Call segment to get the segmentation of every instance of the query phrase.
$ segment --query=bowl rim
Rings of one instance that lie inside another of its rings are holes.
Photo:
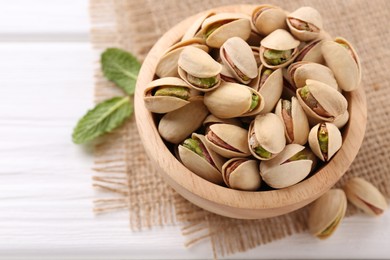
[[[180,40],[184,33],[194,20],[210,11],[221,12],[242,12],[247,13],[257,5],[228,5],[207,10],[192,16],[179,23],[164,34],[155,44],[146,57],[140,70],[136,85],[134,102],[136,123],[140,134],[141,140],[150,159],[158,169],[162,170],[161,174],[170,185],[181,194],[189,192],[203,199],[226,206],[242,209],[274,209],[291,205],[304,201],[308,201],[305,205],[321,195],[331,188],[343,175],[348,169],[358,152],[364,138],[367,119],[367,107],[365,94],[362,86],[352,92],[344,93],[348,101],[348,108],[350,119],[343,132],[343,144],[341,148],[327,164],[310,177],[297,184],[283,189],[266,191],[239,191],[214,184],[196,175],[179,162],[169,150],[160,136],[151,113],[146,109],[143,99],[143,93],[147,84],[154,79],[157,62],[167,48]],[[178,191],[178,186],[186,189]],[[152,132],[152,135],[144,134]]]

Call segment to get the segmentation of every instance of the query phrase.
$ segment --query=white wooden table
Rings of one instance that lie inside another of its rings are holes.
[[[91,188],[91,175],[92,155],[89,148],[74,145],[71,141],[71,131],[77,120],[92,105],[93,85],[93,63],[97,58],[88,40],[89,25],[87,0],[0,0],[0,259],[51,259],[55,258],[100,259],[127,259],[142,258],[195,259],[212,257],[209,244],[205,242],[188,250],[182,246],[186,238],[181,236],[179,227],[156,228],[150,231],[130,232],[126,212],[97,216],[92,213],[92,200],[97,192]],[[335,234],[328,241],[319,241],[306,234],[298,235],[230,257],[237,258],[390,258],[390,212],[381,218],[359,216],[346,219]]]

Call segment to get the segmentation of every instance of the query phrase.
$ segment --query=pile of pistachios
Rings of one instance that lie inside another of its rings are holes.
[[[348,102],[342,92],[355,90],[361,82],[361,68],[359,58],[355,50],[347,40],[339,37],[333,39],[324,31],[320,12],[310,7],[302,7],[290,13],[276,6],[259,4],[250,15],[242,13],[206,13],[195,21],[180,41],[166,50],[156,65],[156,80],[149,83],[144,92],[144,102],[147,109],[156,114],[159,133],[182,164],[194,173],[208,181],[234,189],[253,191],[285,188],[300,182],[315,171],[319,164],[318,159],[326,163],[337,153],[343,142],[340,130],[349,121]]]

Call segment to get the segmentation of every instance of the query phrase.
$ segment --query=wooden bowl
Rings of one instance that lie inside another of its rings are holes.
[[[349,103],[350,120],[343,132],[343,144],[341,148],[331,161],[309,178],[293,186],[278,190],[251,192],[235,190],[213,184],[198,176],[189,170],[178,161],[165,145],[158,132],[153,116],[144,106],[143,93],[146,85],[153,80],[157,63],[160,57],[166,49],[180,40],[186,30],[201,13],[185,20],[178,24],[163,35],[150,51],[143,64],[137,82],[135,96],[135,113],[137,126],[146,151],[158,171],[169,185],[185,198],[198,206],[214,213],[233,218],[248,219],[257,219],[271,217],[285,214],[300,208],[310,203],[327,191],[339,180],[349,167],[357,154],[363,140],[366,124],[366,116],[367,112],[365,94],[362,87],[345,95]],[[212,11],[238,12],[251,13],[253,5],[235,5],[216,8]]]

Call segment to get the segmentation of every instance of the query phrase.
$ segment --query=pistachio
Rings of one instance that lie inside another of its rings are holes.
[[[323,56],[322,53],[321,47],[324,40],[312,40],[314,41],[310,42],[301,49],[296,59],[296,61],[304,61],[322,64],[326,64]]]
[[[320,239],[325,239],[331,236],[335,231],[341,222],[345,215],[347,204],[345,193],[340,189],[331,189],[314,202],[309,211],[309,218],[308,223],[309,229],[312,234]]]
[[[317,10],[311,7],[306,6],[298,9],[291,13],[287,17],[287,24],[292,34],[298,39],[302,41],[309,41],[317,38],[322,28],[322,20],[321,16]]]
[[[259,189],[261,184],[261,179],[258,168],[258,164],[256,160],[251,160],[240,158],[233,158],[228,161],[223,165],[222,170],[222,174],[225,184],[229,187],[234,189],[250,191],[255,191]]]
[[[378,216],[382,214],[388,207],[386,200],[381,192],[371,183],[362,178],[357,177],[350,180],[344,185],[344,190],[349,201],[357,207],[362,210],[366,213],[373,216]]]
[[[279,65],[284,63],[291,58],[292,54],[292,50],[284,50],[280,51],[278,50],[266,49],[264,52],[264,56],[265,60],[268,64],[275,65],[273,66]]]
[[[219,124],[223,123],[224,124],[228,124],[235,125],[241,127],[242,125],[240,121],[236,118],[232,118],[222,119],[211,114],[207,116],[203,123],[203,125],[205,129],[205,133],[207,134],[211,125],[215,124]]]
[[[193,133],[191,138],[186,139],[178,148],[179,157],[182,162],[186,167],[199,176],[205,179],[214,183],[219,184],[223,183],[223,179],[220,171],[221,171],[224,160],[223,158],[208,148],[203,135]]]
[[[260,173],[264,181],[270,186],[277,189],[284,188],[291,186],[301,181],[316,167],[317,159],[313,153],[308,149],[303,146],[296,144],[290,144],[285,147],[283,151],[274,158],[270,160],[261,162],[260,167]]]
[[[323,161],[329,161],[334,155],[341,147],[342,143],[342,139],[341,134],[338,128],[334,124],[328,123],[319,123],[310,130],[309,137],[309,143],[310,147],[314,153],[319,158]]]
[[[267,35],[271,33],[277,29],[287,29],[286,20],[286,15],[284,11],[280,8],[276,6],[270,5],[260,5],[253,9],[252,16],[252,22],[255,27],[259,33],[263,35]]]

